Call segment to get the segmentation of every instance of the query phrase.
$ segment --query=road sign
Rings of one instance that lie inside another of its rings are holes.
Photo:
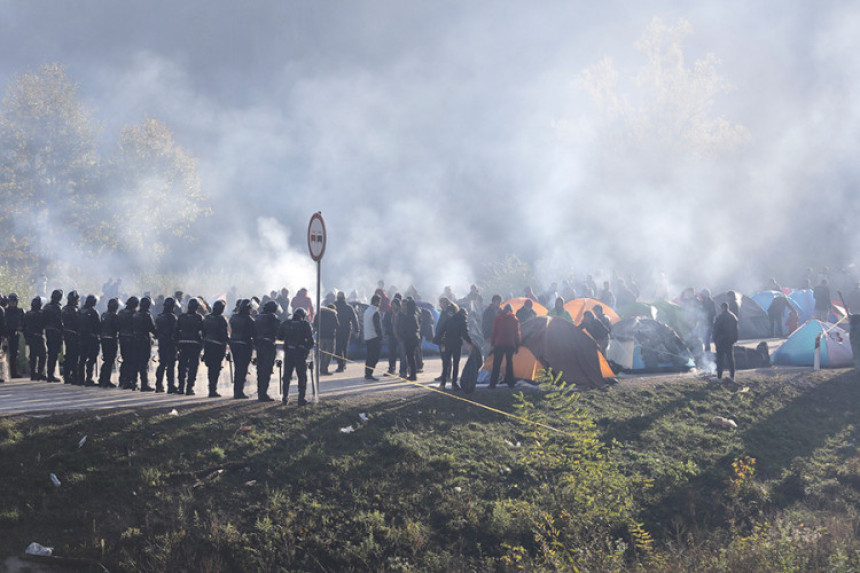
[[[308,245],[311,258],[318,263],[324,255],[326,244],[326,230],[324,222],[320,212],[317,212],[311,217],[308,229]]]

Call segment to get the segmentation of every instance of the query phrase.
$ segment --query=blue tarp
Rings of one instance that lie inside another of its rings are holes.
[[[772,355],[772,363],[780,365],[813,366],[814,360],[815,339],[820,333],[821,337],[821,367],[844,367],[853,365],[853,358],[848,333],[838,326],[812,319],[808,321],[795,331]]]

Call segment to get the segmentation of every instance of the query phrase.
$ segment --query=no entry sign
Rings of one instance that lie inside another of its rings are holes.
[[[310,256],[314,261],[319,262],[322,258],[324,254],[326,245],[326,228],[322,217],[321,212],[317,212],[310,219],[308,230],[308,245]]]

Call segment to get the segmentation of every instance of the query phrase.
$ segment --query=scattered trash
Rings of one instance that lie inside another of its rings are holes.
[[[83,447],[87,440],[87,435],[85,435],[79,440],[78,445],[77,443],[79,449]]]
[[[36,542],[31,542],[25,550],[25,554],[39,556],[52,556],[53,548],[44,546]]]
[[[350,426],[340,428],[340,432],[347,434],[354,432],[354,430],[353,426],[350,425]]]
[[[458,493],[461,493],[462,491],[462,487],[458,486],[456,486],[455,488],[454,486],[454,491]]]
[[[725,418],[720,416],[712,418],[711,423],[714,425],[725,428],[738,428],[737,424],[734,420]]]
[[[362,413],[364,412],[360,413],[359,412],[359,417],[362,421],[366,422],[370,419],[369,418],[366,413]]]
[[[244,425],[240,426],[240,431],[252,431],[252,426],[250,425]]]
[[[514,443],[507,439],[505,439],[505,443],[511,447],[514,448],[519,448],[521,447],[521,443],[518,441],[515,443]]]
[[[55,487],[60,487],[61,483],[57,476],[53,473],[51,473],[50,476],[51,481]]]
[[[174,407],[169,413],[169,415],[174,416],[178,416],[179,414],[179,413]]]
[[[137,495],[135,491],[130,492],[132,493],[132,495],[136,497]]]
[[[252,480],[245,482],[244,486],[252,486],[256,485],[257,481],[258,480]]]
[[[745,393],[749,392],[750,389],[749,386],[745,386],[739,390],[738,389],[738,393]]]
[[[95,420],[97,421],[101,421],[101,417],[97,415],[96,417],[95,415]]]
[[[251,469],[249,466],[246,466],[243,468],[245,472],[250,473]]]

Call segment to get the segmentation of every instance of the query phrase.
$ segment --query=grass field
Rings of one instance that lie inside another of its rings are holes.
[[[0,419],[0,559],[20,553],[32,540],[55,548],[55,554],[96,559],[113,571],[495,571],[499,570],[854,571],[859,569],[860,458],[856,445],[860,380],[854,371],[774,371],[744,373],[738,387],[692,379],[620,385],[609,390],[584,393],[541,391],[477,391],[472,400],[517,416],[518,420],[438,393],[393,395],[326,402],[302,409],[252,403],[194,406],[171,415],[167,408]],[[715,415],[735,420],[737,429],[712,425]],[[53,486],[51,472],[62,482]]]

